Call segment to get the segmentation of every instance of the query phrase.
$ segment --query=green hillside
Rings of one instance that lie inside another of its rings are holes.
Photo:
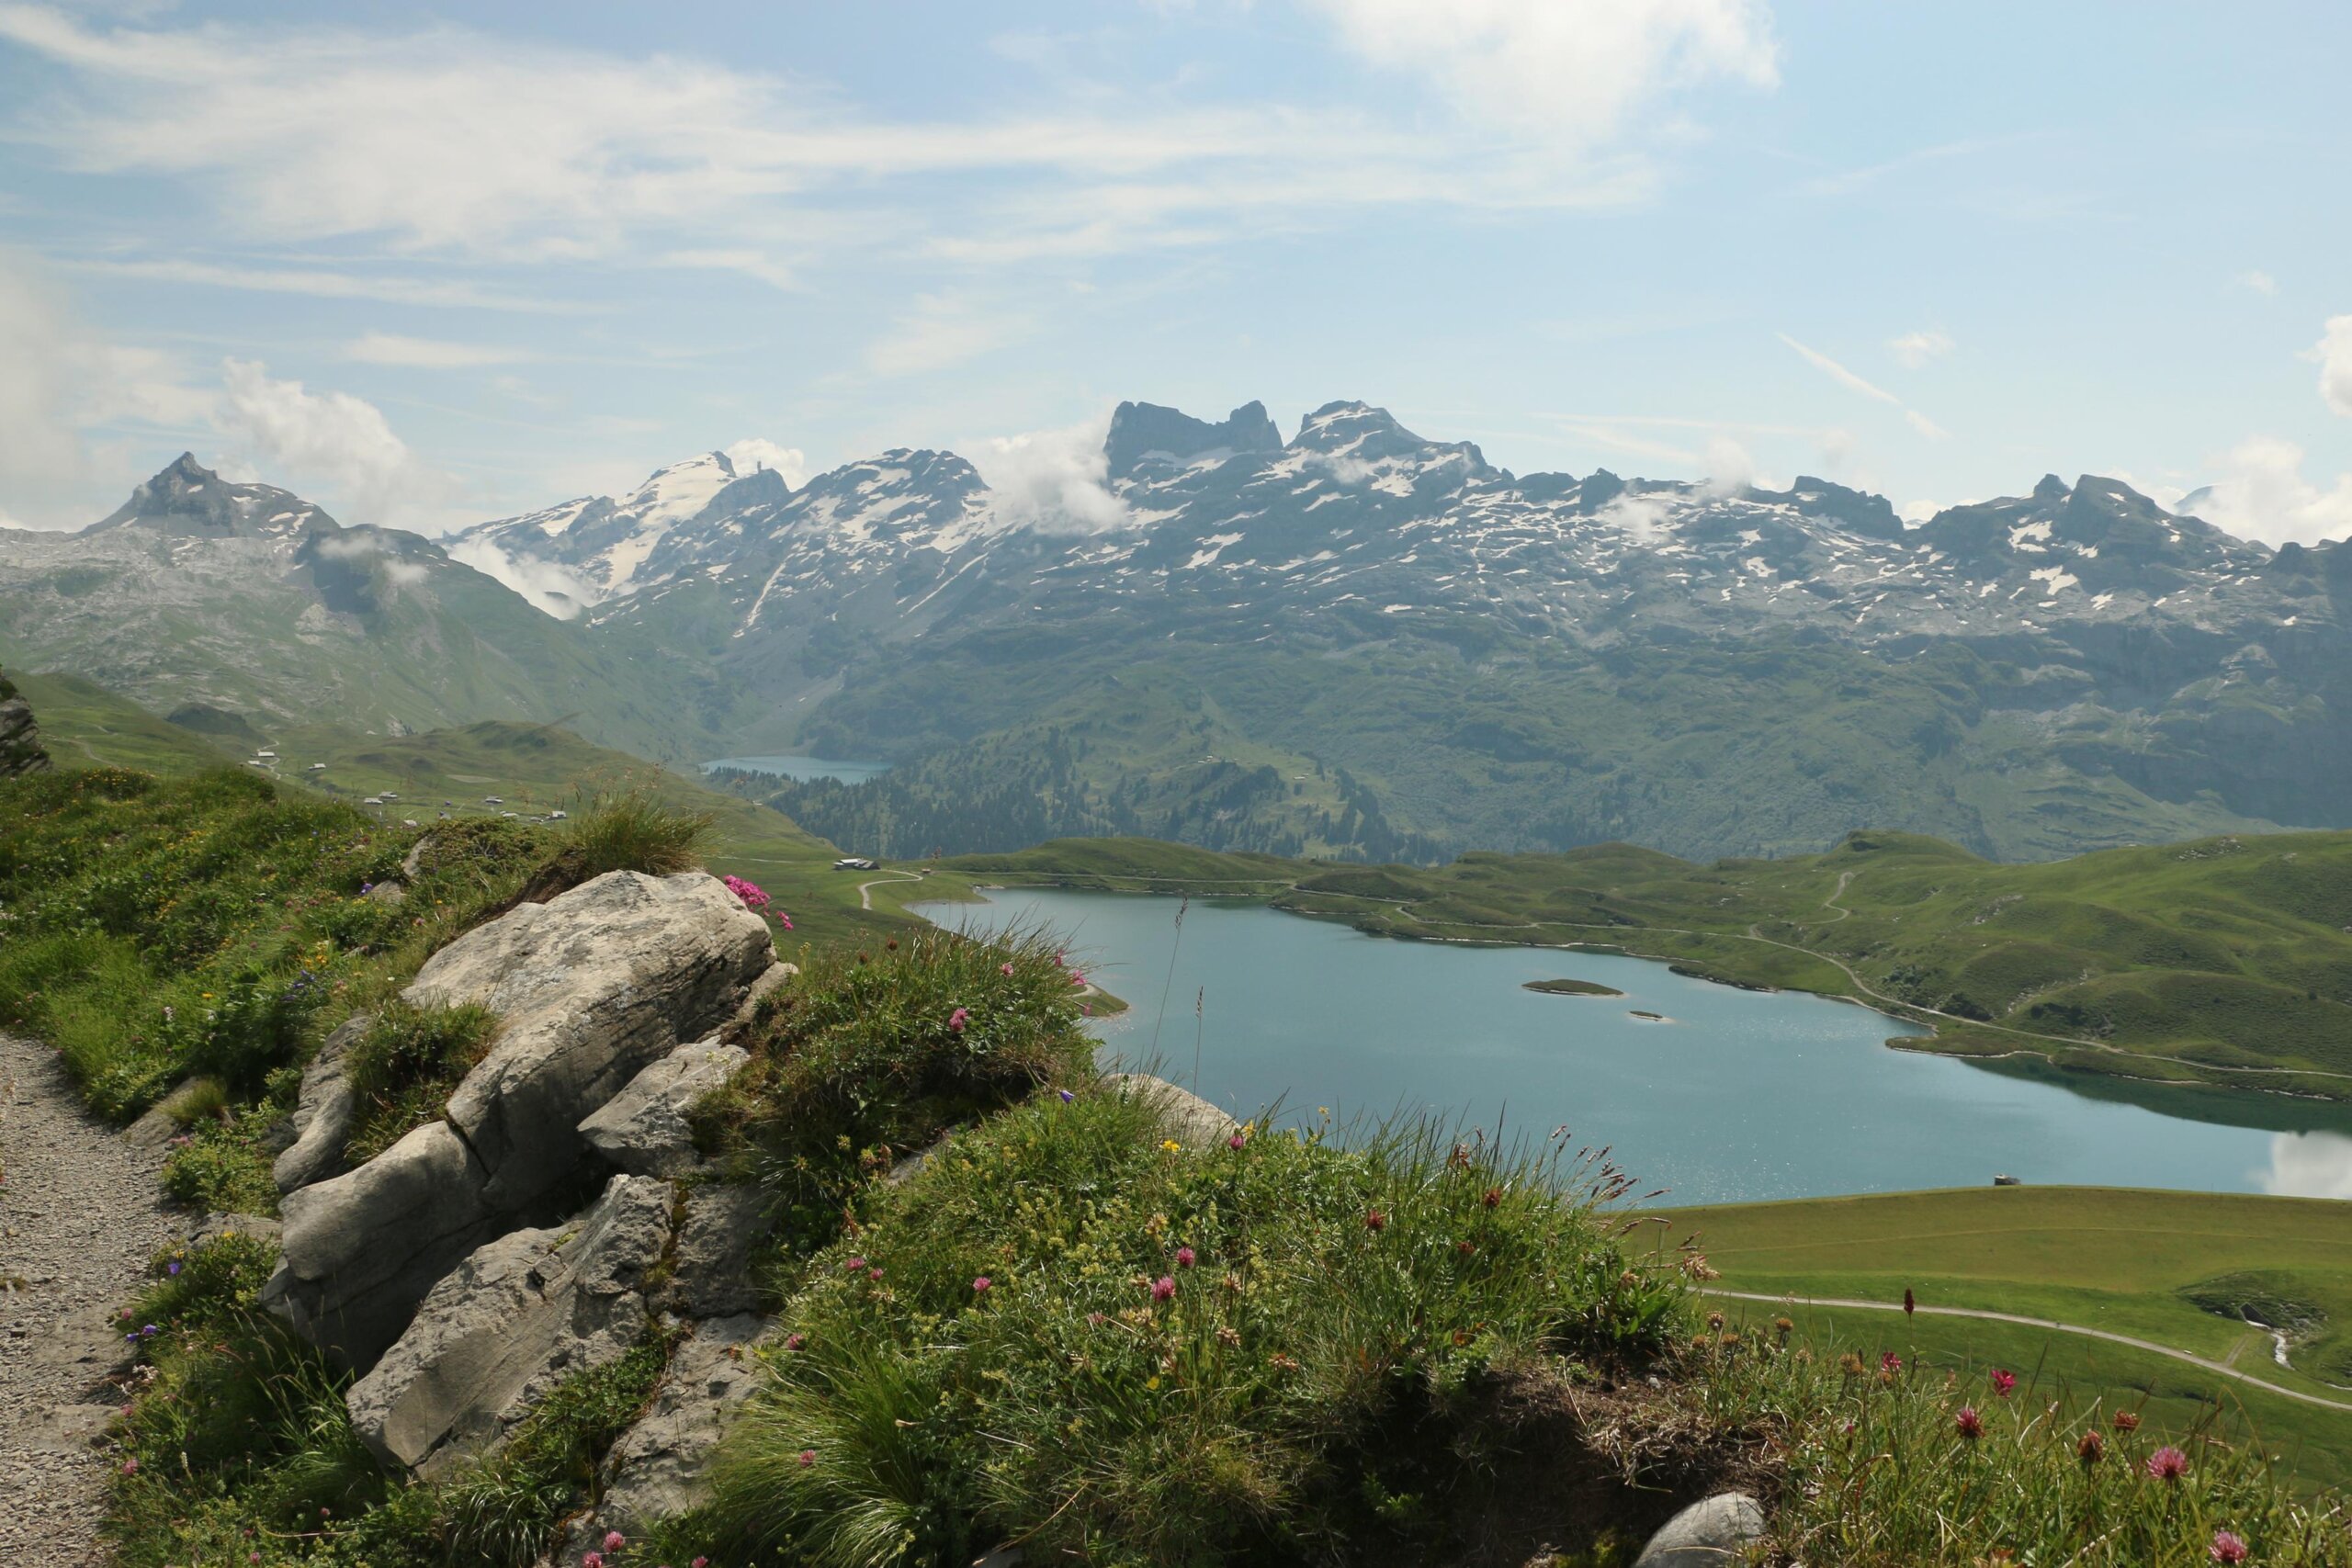
[[[31,705],[54,763],[62,770],[117,765],[167,776],[219,768],[232,760],[231,753],[193,730],[175,726],[96,683],[75,675],[54,671],[12,677]]]
[[[1602,949],[1664,958],[1711,978],[1849,997],[1936,1029],[1933,1039],[1898,1041],[1904,1047],[2009,1060],[2012,1070],[2095,1073],[2352,1100],[2352,832],[2275,834],[2104,851],[2053,863],[1997,864],[1924,836],[1857,832],[1827,854],[1697,864],[1623,843],[1556,855],[1467,854],[1443,867],[1356,866],[1192,852],[1126,840],[1055,842],[1019,854],[958,857],[943,864],[968,880],[1265,895],[1278,907],[1401,937]]]
[[[2050,1320],[2143,1339],[2235,1369],[2269,1382],[2352,1406],[2352,1205],[2334,1201],[2105,1189],[2019,1187],[1875,1195],[1675,1210],[1653,1220],[1661,1241],[1696,1236],[1724,1291],[1792,1297],[1799,1303],[1835,1300],[1899,1303],[1908,1289],[1921,1306],[1970,1308]],[[1975,1320],[1813,1307],[1805,1320],[1815,1332],[1845,1343],[1915,1345],[1924,1352],[2043,1370],[2048,1379],[2148,1397],[2180,1419],[2199,1402],[2242,1403],[2272,1445],[2303,1446],[2305,1472],[2352,1480],[2352,1413],[2286,1399],[2186,1363],[2079,1335]],[[2286,1364],[2280,1365],[2271,1328],[2286,1336]]]

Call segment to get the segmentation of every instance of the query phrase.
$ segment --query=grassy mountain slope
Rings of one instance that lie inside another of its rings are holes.
[[[1828,854],[1699,865],[1628,845],[1603,845],[1555,856],[1468,854],[1442,868],[1293,863],[1276,872],[1265,857],[1195,856],[1171,863],[1159,845],[1049,844],[1012,855],[962,857],[945,863],[966,879],[1268,895],[1278,907],[1401,937],[1602,948],[1668,958],[1714,978],[1846,996],[1935,1027],[1937,1035],[1905,1046],[2052,1065],[2065,1070],[2352,1100],[2352,832],[2222,837],[2171,846],[2111,850],[2057,863],[1999,865],[1933,839],[1894,833],[1854,834]]]
[[[72,674],[53,671],[12,677],[33,707],[56,765],[66,770],[110,764],[168,776],[219,768],[234,761],[232,753],[198,733],[173,724],[95,682]]]

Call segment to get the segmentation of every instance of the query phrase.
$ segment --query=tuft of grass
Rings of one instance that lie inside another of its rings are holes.
[[[954,1139],[905,1184],[865,1189],[848,1235],[808,1262],[787,1308],[773,1377],[721,1445],[702,1540],[715,1559],[856,1564],[959,1561],[1010,1540],[1040,1555],[1107,1562],[1213,1563],[1254,1553],[1348,1558],[1445,1525],[1445,1499],[1497,1463],[1502,1432],[1486,1417],[1504,1382],[1639,1363],[1661,1350],[1685,1321],[1678,1273],[1628,1258],[1604,1205],[1623,1190],[1613,1170],[1563,1162],[1558,1147],[1505,1150],[1407,1123],[1332,1146],[1315,1134],[1254,1133],[1201,1153],[1164,1140],[1151,1107],[1128,1096],[1045,1094]]]
[[[176,1141],[165,1162],[161,1180],[167,1193],[203,1211],[271,1216],[277,1213],[278,1194],[272,1174],[273,1158],[263,1141],[281,1112],[267,1102],[233,1113],[225,1107]]]
[[[1023,1100],[1040,1086],[1080,1085],[1092,1079],[1094,1043],[1082,1025],[1081,988],[1057,942],[1046,932],[1015,931],[986,941],[930,928],[867,948],[804,951],[800,976],[766,999],[746,1045],[753,1060],[697,1114],[705,1145],[781,1195],[786,1229],[804,1250],[836,1235],[842,1205],[859,1184],[899,1156],[926,1146],[950,1127]]]
[[[359,1109],[345,1154],[355,1164],[374,1156],[409,1131],[438,1116],[464,1076],[487,1053],[499,1027],[498,1015],[479,1004],[420,1007],[394,998],[385,1003],[347,1055],[347,1075]]]
[[[563,835],[565,850],[578,858],[581,882],[618,869],[663,875],[701,868],[714,832],[714,818],[707,813],[684,809],[666,803],[648,788],[589,798],[571,817]]]

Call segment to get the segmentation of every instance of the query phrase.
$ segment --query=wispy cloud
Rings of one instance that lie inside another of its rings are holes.
[[[2321,365],[2320,391],[2328,407],[2337,413],[2352,418],[2352,313],[2328,319],[2321,340],[2308,355]]]
[[[1864,378],[1839,362],[1784,333],[1776,334],[1782,343],[1840,385],[1872,400],[1901,409],[1906,423],[1917,433],[1932,440],[1944,440],[1949,434],[1916,409],[1907,407],[1900,397]]]
[[[228,265],[182,259],[131,260],[91,259],[73,264],[76,270],[103,276],[435,308],[469,308],[537,313],[580,313],[594,308],[482,288],[469,282],[428,280],[300,268]]]
[[[2272,275],[2261,269],[2252,269],[2236,275],[2234,281],[2254,292],[2268,297],[2275,297],[2278,291],[2278,286]]]
[[[876,376],[894,377],[930,371],[964,362],[1018,342],[1033,329],[1034,321],[1023,311],[960,294],[945,293],[920,296],[865,353],[865,364]]]
[[[519,363],[538,357],[531,351],[497,345],[453,342],[371,332],[344,346],[343,356],[353,361],[398,367],[445,369],[459,369]]]
[[[1934,359],[1951,352],[1956,345],[1951,337],[1939,330],[1927,329],[1905,333],[1889,341],[1888,347],[1901,363],[1910,368],[1918,368]]]

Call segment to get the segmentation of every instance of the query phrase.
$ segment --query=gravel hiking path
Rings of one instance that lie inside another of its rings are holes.
[[[113,1382],[128,1364],[113,1314],[139,1290],[150,1257],[187,1224],[158,1184],[163,1149],[114,1133],[85,1113],[54,1053],[38,1043],[0,1034],[0,1568],[76,1568],[107,1561],[96,1536],[108,1461],[98,1442],[124,1398]]]

